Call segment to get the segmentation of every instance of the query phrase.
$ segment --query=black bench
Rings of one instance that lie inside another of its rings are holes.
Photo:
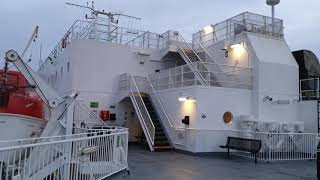
[[[233,137],[228,137],[226,145],[222,146],[220,146],[218,147],[224,148],[228,150],[228,159],[230,156],[230,149],[243,151],[252,153],[254,155],[255,159],[255,163],[257,163],[257,155],[261,148],[261,140],[250,139]]]

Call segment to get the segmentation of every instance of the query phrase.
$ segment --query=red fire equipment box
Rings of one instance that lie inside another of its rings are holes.
[[[100,118],[104,121],[105,121],[109,120],[110,112],[106,110],[102,110],[100,113]]]

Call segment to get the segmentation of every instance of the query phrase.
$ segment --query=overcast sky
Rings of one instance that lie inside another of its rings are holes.
[[[271,15],[270,8],[265,5],[265,0],[160,0],[95,0],[96,7],[108,11],[118,11],[142,18],[141,24],[144,29],[154,32],[162,33],[169,29],[177,30],[188,36],[208,25],[217,23],[240,13],[247,11],[265,15]],[[43,57],[44,59],[62,37],[72,24],[74,20],[84,18],[85,10],[65,5],[65,2],[79,3],[85,5],[87,1],[83,0],[23,0],[1,0],[0,9],[0,56],[1,62],[4,55],[5,51],[9,49],[16,49],[21,53],[36,25],[40,26],[39,38],[37,42],[27,55],[33,51],[31,65],[35,68],[38,63],[39,49],[41,43],[43,47]],[[276,17],[284,20],[285,32],[285,37],[291,50],[308,49],[314,51],[320,58],[320,0],[281,0],[281,4],[276,7]]]

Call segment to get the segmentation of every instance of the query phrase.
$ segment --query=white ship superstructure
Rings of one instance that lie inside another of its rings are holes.
[[[225,143],[225,139],[221,136],[228,130],[240,130],[257,132],[290,133],[314,132],[314,119],[304,118],[300,116],[302,110],[299,95],[299,68],[284,38],[283,21],[278,19],[252,13],[245,12],[217,24],[208,26],[193,34],[191,41],[186,41],[178,31],[170,30],[162,34],[121,27],[111,21],[101,21],[98,16],[92,20],[84,21],[77,21],[67,32],[46,60],[39,68],[38,73],[53,87],[63,95],[69,94],[76,91],[80,91],[80,98],[95,113],[99,116],[107,113],[105,119],[108,124],[129,127],[130,141],[137,141],[143,132],[151,150],[166,148],[174,148],[192,152],[218,152],[222,150],[217,146]]]

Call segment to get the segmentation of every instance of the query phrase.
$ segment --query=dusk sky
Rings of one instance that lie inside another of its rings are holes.
[[[246,11],[252,12],[265,15],[270,15],[271,11],[269,6],[265,5],[265,0],[231,0],[227,1],[207,0],[198,1],[192,0],[162,0],[158,1],[150,0],[97,0],[95,2],[97,9],[103,9],[107,11],[117,11],[142,18],[141,27],[145,30],[158,33],[162,33],[169,29],[181,31],[189,40],[193,33],[210,24],[214,24]],[[81,0],[77,1],[53,0],[1,0],[0,11],[0,55],[2,59],[6,50],[11,49],[17,50],[21,53],[36,25],[40,27],[39,37],[36,44],[30,49],[29,56],[32,50],[32,67],[36,67],[38,63],[40,43],[43,47],[43,60],[70,27],[76,19],[82,19],[86,11],[82,9],[65,5],[65,1],[85,5],[87,1]],[[291,50],[308,49],[313,51],[320,57],[320,0],[281,0],[281,4],[276,7],[276,17],[284,20],[285,32],[285,37]]]

